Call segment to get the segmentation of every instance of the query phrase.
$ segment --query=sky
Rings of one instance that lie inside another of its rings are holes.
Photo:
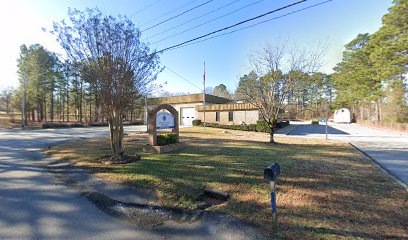
[[[359,33],[374,33],[381,25],[381,18],[392,4],[392,0],[334,0],[324,4],[239,31],[195,44],[165,52],[160,55],[161,64],[167,68],[159,75],[156,83],[164,86],[155,93],[157,94],[163,91],[171,92],[196,93],[202,91],[203,62],[206,64],[206,86],[226,85],[229,90],[234,91],[238,84],[239,77],[250,71],[248,59],[250,55],[267,44],[285,43],[288,47],[313,48],[320,43],[327,48],[323,61],[324,65],[320,70],[326,73],[331,73],[334,66],[341,61],[344,45],[353,39]],[[0,2],[0,28],[2,33],[0,40],[0,89],[18,86],[17,63],[20,45],[24,44],[29,45],[39,43],[49,50],[63,54],[64,52],[51,34],[42,30],[43,28],[51,30],[52,24],[68,18],[68,8],[84,9],[98,7],[105,15],[127,15],[142,32],[142,40],[148,43],[152,49],[160,50],[259,15],[298,1],[296,0],[123,0],[5,0]],[[309,0],[289,8],[269,15],[230,30],[236,29],[289,13],[325,1],[323,0]]]

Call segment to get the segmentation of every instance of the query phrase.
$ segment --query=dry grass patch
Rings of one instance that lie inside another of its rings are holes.
[[[142,161],[122,166],[108,166],[97,163],[97,159],[109,152],[108,139],[97,139],[90,141],[70,143],[53,147],[48,153],[60,158],[69,159],[92,170],[95,174],[113,181],[155,189],[159,196],[159,204],[166,206],[193,209],[203,208],[202,191],[206,187],[230,193],[232,198],[223,204],[212,206],[206,210],[228,213],[240,219],[251,223],[272,234],[269,195],[269,186],[263,182],[263,169],[273,162],[279,162],[282,175],[278,185],[277,203],[280,226],[278,232],[274,233],[276,237],[287,239],[341,239],[364,238],[374,239],[393,238],[408,238],[408,193],[374,165],[370,160],[347,144],[342,142],[287,137],[276,139],[279,144],[271,145],[264,143],[269,139],[267,134],[232,131],[223,134],[222,130],[208,128],[204,133],[201,128],[181,129],[181,141],[188,143],[188,147],[177,152],[159,155],[142,153]],[[128,154],[140,153],[148,137],[144,134],[132,134],[127,137],[125,146]]]

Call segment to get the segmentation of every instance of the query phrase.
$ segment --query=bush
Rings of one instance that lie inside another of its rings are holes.
[[[251,124],[247,125],[248,127],[248,131],[256,131],[257,124]]]
[[[202,122],[201,120],[193,120],[192,123],[193,126],[201,126]]]
[[[144,124],[143,120],[138,120],[140,121],[136,121],[130,122],[131,121],[127,122],[123,122],[124,127],[125,126],[136,125],[143,125]]]
[[[241,125],[224,125],[217,123],[206,123],[206,127],[211,127],[218,128],[235,130],[248,131],[266,132],[269,133],[270,129],[268,125],[265,121],[261,120],[257,121],[257,124]],[[281,128],[289,125],[289,120],[285,122],[278,123],[274,126],[277,128]],[[203,123],[201,123],[200,126],[203,126]]]
[[[54,128],[68,128],[81,127],[85,127],[85,125],[84,124],[80,123],[74,123],[54,122],[46,122],[48,123],[43,123],[42,126],[43,129]],[[86,125],[88,127],[94,127],[109,126],[109,124],[108,123],[100,122],[91,122]],[[124,126],[135,125],[141,125],[144,123],[141,121],[136,121],[132,122],[124,122],[123,124]]]
[[[108,123],[100,122],[91,122],[93,123],[89,123],[88,126],[93,127],[105,126],[109,126],[109,124]]]
[[[216,123],[206,123],[206,125],[205,123],[206,127],[211,127],[220,128],[220,124]],[[204,125],[202,122],[200,126],[204,126]]]
[[[267,132],[269,133],[270,131],[270,129],[269,125],[265,122],[267,121],[262,120],[258,120],[256,126],[256,131],[259,132]]]
[[[46,122],[48,123],[43,123],[42,126],[43,129],[56,128],[67,128],[80,127],[84,127],[84,125],[80,123],[68,123],[52,122]]]
[[[73,128],[76,127],[84,127],[84,124],[78,123],[71,123],[73,124],[68,124],[68,126]]]
[[[177,143],[179,142],[178,135],[174,134],[163,134],[161,135],[157,135],[157,144],[160,146],[162,146]]]

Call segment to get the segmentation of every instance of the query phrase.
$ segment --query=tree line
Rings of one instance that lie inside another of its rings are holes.
[[[49,121],[76,122],[86,123],[103,122],[107,122],[107,117],[105,113],[105,108],[101,101],[100,93],[97,85],[84,70],[80,70],[80,63],[74,63],[68,60],[62,61],[56,53],[48,50],[39,44],[34,44],[29,46],[23,45],[20,46],[20,55],[17,61],[18,67],[18,72],[20,83],[18,89],[4,89],[1,94],[2,109],[8,114],[17,112],[21,112],[23,101],[25,104],[25,110],[24,112],[26,121],[38,122]],[[133,98],[125,113],[125,121],[135,121],[141,119],[143,112],[140,106],[144,104],[141,98]]]
[[[388,121],[395,122],[408,122],[407,80],[408,50],[408,0],[395,0],[394,4],[383,18],[383,26],[373,34],[360,34],[349,43],[345,45],[342,61],[335,66],[333,74],[325,74],[318,71],[323,51],[309,49],[305,50],[289,48],[283,44],[266,45],[250,58],[251,71],[240,78],[238,86],[234,95],[236,99],[252,103],[258,107],[261,116],[269,125],[271,129],[271,142],[273,142],[273,131],[274,124],[280,113],[290,119],[305,119],[330,117],[337,108],[345,107],[352,110],[354,120]]]
[[[81,11],[74,9],[69,9],[68,13],[69,19],[54,23],[52,33],[65,52],[65,60],[61,60],[59,56],[38,44],[28,46],[22,45],[20,49],[20,55],[17,61],[20,84],[18,89],[5,92],[6,107],[7,111],[20,109],[24,120],[22,126],[26,125],[27,118],[33,121],[52,121],[57,120],[66,121],[93,122],[106,121],[109,125],[111,149],[111,155],[103,160],[115,162],[127,161],[136,157],[125,155],[123,146],[124,130],[123,123],[141,115],[143,100],[157,87],[154,82],[161,70],[158,52],[150,50],[149,46],[140,40],[141,34],[140,30],[126,16],[105,16],[97,9],[88,9]]]
[[[357,35],[352,41],[345,45],[345,49],[342,60],[334,69],[333,77],[335,92],[335,106],[340,107],[347,107],[351,109],[356,119],[364,120],[379,121],[408,122],[407,88],[408,46],[408,0],[394,0],[394,4],[389,10],[387,14],[383,16],[381,28],[372,34],[365,33]]]
[[[408,62],[407,43],[407,37],[408,21],[406,12],[408,12],[407,1],[395,0],[394,4],[383,18],[383,24],[381,28],[372,34],[358,34],[352,41],[345,45],[342,61],[335,66],[333,74],[314,73],[310,74],[299,74],[296,82],[287,97],[286,101],[289,105],[288,117],[292,119],[301,119],[320,118],[326,115],[328,100],[331,114],[335,109],[343,107],[349,108],[352,112],[355,119],[378,121],[408,122],[407,91],[407,83],[406,79]],[[18,71],[20,78],[20,87],[14,90],[6,89],[1,93],[1,109],[6,112],[20,111],[24,91],[26,95],[26,106],[25,113],[30,121],[52,121],[56,120],[65,121],[91,122],[106,121],[106,115],[98,93],[98,87],[84,70],[80,71],[72,62],[60,60],[56,53],[49,51],[39,44],[28,46],[24,45],[20,46],[20,56],[18,60]],[[223,83],[213,87],[207,87],[206,93],[239,101],[237,91],[230,91]],[[134,99],[125,114],[126,120],[133,121],[141,117],[140,105],[144,102]],[[163,92],[160,96],[171,96],[175,93]],[[241,78],[251,76],[250,72]]]

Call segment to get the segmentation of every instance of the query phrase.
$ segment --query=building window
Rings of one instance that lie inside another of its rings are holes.
[[[220,120],[220,112],[216,112],[216,122],[219,122]]]
[[[228,121],[232,122],[233,120],[233,111],[229,111],[228,114]]]

